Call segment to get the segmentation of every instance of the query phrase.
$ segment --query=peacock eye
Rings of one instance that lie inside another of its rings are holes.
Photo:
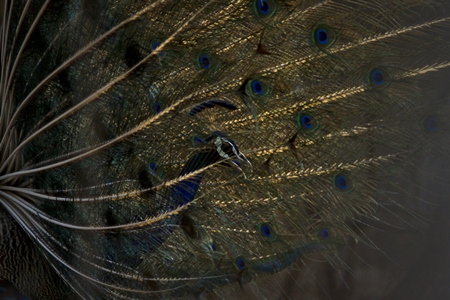
[[[151,43],[152,49],[153,50],[157,50],[157,48],[159,48],[161,44],[159,41],[154,41]]]
[[[312,115],[308,113],[304,112],[305,113],[300,113],[297,118],[297,126],[307,131],[313,131],[317,129],[318,127],[318,123],[315,117]]]
[[[149,167],[152,172],[156,174],[157,170],[157,164],[155,162],[151,162],[149,165]]]
[[[237,258],[236,261],[236,265],[239,270],[244,270],[246,267],[246,263],[244,258]]]
[[[302,126],[306,129],[311,129],[313,126],[312,120],[310,116],[305,114],[306,115],[301,116],[301,122]]]
[[[324,228],[320,230],[319,233],[319,237],[323,239],[329,239],[331,235],[330,231],[328,230],[330,229]]]
[[[334,43],[336,39],[336,37],[334,31],[329,28],[325,26],[321,25],[316,28],[313,32],[313,40],[317,47],[321,49],[325,49],[331,47]]]
[[[206,69],[204,70],[211,69],[215,64],[215,60],[213,56],[207,53],[201,53],[197,56],[196,60],[196,64],[199,69]]]
[[[273,15],[277,9],[277,5],[276,1],[272,0],[254,0],[253,5],[255,12],[257,16],[263,19],[267,18]]]
[[[353,187],[353,182],[347,175],[343,174],[338,174],[334,176],[333,181],[334,187],[343,192],[348,192],[352,190],[354,186]]]
[[[198,147],[204,144],[205,142],[205,140],[203,138],[196,136],[192,138],[192,142],[194,146],[194,147]]]
[[[253,79],[249,81],[248,82],[246,87],[247,93],[247,94],[256,98],[263,97],[267,95],[268,95],[270,90],[268,84],[263,80],[257,79]]]
[[[161,105],[159,102],[160,101],[155,101],[152,106],[153,111],[155,114],[159,114],[161,111],[162,110]]]
[[[384,82],[384,76],[382,70],[376,69],[374,70],[373,70],[370,77],[373,84],[378,86],[383,84]]]
[[[258,225],[258,230],[261,236],[266,239],[270,241],[272,241],[276,240],[277,237],[276,234],[273,229],[269,224],[265,223],[262,223]]]
[[[321,28],[321,29],[316,30],[315,36],[316,34],[316,40],[318,44],[323,45],[327,45],[329,41],[328,37],[328,33],[327,33],[326,29]]]
[[[390,83],[390,76],[388,72],[382,68],[374,68],[369,72],[368,79],[371,85],[376,88],[384,87]]]
[[[164,173],[160,167],[157,162],[153,161],[151,161],[148,165],[147,172],[148,170],[148,173],[161,178],[162,177],[164,176]]]
[[[151,42],[151,47],[152,51],[156,51],[161,45],[161,41],[157,40],[155,40]],[[164,52],[162,51],[157,55],[160,56],[164,56]]]
[[[202,68],[207,69],[211,68],[210,67],[210,61],[208,56],[207,55],[203,55],[199,57],[199,62]]]
[[[265,225],[264,225],[261,230],[261,231],[265,237],[266,237],[270,238],[271,236],[271,231],[269,226]]]
[[[427,131],[431,133],[435,133],[439,131],[439,121],[436,117],[432,116],[428,116],[424,121],[424,127]]]
[[[255,95],[261,95],[263,92],[263,87],[262,83],[258,80],[254,80],[251,85],[252,91]]]

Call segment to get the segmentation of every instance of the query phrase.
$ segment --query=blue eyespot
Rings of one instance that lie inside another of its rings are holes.
[[[151,43],[151,48],[154,52],[155,51],[161,46],[161,42],[157,40],[153,41]],[[159,56],[163,56],[164,54],[165,53],[161,52],[157,55]]]
[[[301,116],[301,122],[302,126],[306,129],[311,129],[313,126],[311,118],[309,115],[306,114]]]
[[[271,231],[270,227],[266,224],[263,224],[261,227],[260,232],[261,230],[262,235],[266,237],[266,238],[270,238],[271,236]]]
[[[216,251],[217,251],[216,245],[213,243],[212,242],[209,246],[211,250],[215,252]]]
[[[372,84],[376,86],[380,86],[384,84],[385,82],[384,74],[382,70],[380,69],[373,69],[370,74],[370,80]]]
[[[156,174],[157,170],[157,164],[155,162],[151,162],[149,165],[149,167],[152,172]]]
[[[258,80],[254,80],[251,85],[253,93],[257,95],[261,95],[263,92],[263,88],[261,82]]]
[[[260,226],[259,224],[259,231],[263,237],[269,238],[268,239],[272,237],[272,230],[271,230],[269,225],[265,224],[261,224]]]
[[[261,18],[266,18],[270,16],[275,12],[277,8],[277,4],[276,1],[272,0],[254,0],[253,4],[256,14]]]
[[[323,229],[321,229],[320,232],[320,237],[324,239],[328,239],[330,236],[331,235],[329,230],[325,228]]]
[[[160,103],[157,101],[155,101],[152,108],[153,108],[153,112],[156,114],[159,114],[161,111],[162,110],[161,107]]]
[[[334,32],[329,28],[323,25],[316,27],[312,34],[312,38],[317,47],[322,48],[320,49],[325,49],[333,45],[336,39]]]
[[[269,94],[269,88],[267,84],[266,84],[264,80],[257,79],[253,79],[247,82],[246,88],[247,92],[246,92],[249,96],[258,97],[263,97]]]
[[[209,70],[209,69],[213,69],[217,64],[216,56],[214,55],[212,55],[208,52],[201,52],[201,53],[197,55],[196,60],[195,62],[198,69]]]
[[[236,259],[236,266],[237,266],[239,270],[244,270],[246,268],[246,264],[244,259],[243,258],[240,258]]]
[[[347,178],[345,176],[341,175],[339,175],[338,177],[337,175],[336,181],[337,187],[342,190],[344,190],[348,188],[347,183]]]
[[[300,128],[305,130],[308,131],[313,131],[317,129],[318,127],[318,123],[314,116],[308,113],[300,113],[297,117],[297,124]]]
[[[261,231],[264,236],[268,238],[272,237],[271,236],[271,230],[269,226],[265,225],[263,225]]]
[[[269,4],[267,0],[258,0],[257,2],[258,12],[262,15],[268,15],[266,14],[270,13],[270,9]]]
[[[351,179],[347,176],[343,174],[338,174],[334,176],[334,186],[338,189],[344,192],[347,192],[353,189],[353,183]]]
[[[151,43],[152,49],[153,50],[157,50],[157,47],[158,49],[161,45],[162,44],[158,41],[154,41]]]
[[[426,130],[431,133],[435,133],[439,131],[439,121],[436,117],[430,116],[425,119],[424,125]]]
[[[198,62],[201,68],[205,69],[209,69],[211,66],[211,64],[209,56],[205,54],[201,54],[198,58]]]
[[[205,143],[204,139],[200,138],[202,137],[195,136],[192,140],[195,148],[196,147],[203,145]]]
[[[271,226],[269,224],[265,223],[262,223],[258,225],[258,230],[261,236],[266,239],[270,241],[273,241],[277,239],[277,236],[275,232]]]
[[[327,29],[317,29],[315,35],[316,35],[316,39],[317,43],[321,45],[325,45],[328,44],[329,39],[328,38],[328,34],[326,30]]]
[[[370,70],[367,76],[367,80],[372,87],[376,88],[380,88],[388,86],[392,81],[392,78],[387,70],[383,67],[377,67]]]

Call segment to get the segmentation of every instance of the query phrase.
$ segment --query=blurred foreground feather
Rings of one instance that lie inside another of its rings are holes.
[[[445,191],[447,169],[432,173],[423,165],[447,162],[448,144],[449,88],[439,80],[448,78],[450,62],[450,4],[447,0],[325,1],[311,0],[183,1],[5,1],[1,47],[0,176],[0,277],[10,281],[26,294],[36,299],[91,298],[117,299],[243,297],[244,290],[252,290],[258,298],[284,297],[285,288],[274,284],[279,272],[292,265],[318,275],[308,264],[312,260],[326,261],[338,277],[347,272],[358,274],[342,252],[356,244],[378,251],[383,250],[367,233],[376,228],[421,227],[438,189]],[[308,295],[308,286],[298,280],[299,294]],[[325,297],[334,298],[323,288]],[[314,278],[319,286],[324,279]]]

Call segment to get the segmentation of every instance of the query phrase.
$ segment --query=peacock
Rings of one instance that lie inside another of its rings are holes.
[[[375,265],[365,253],[376,253],[395,264],[382,245],[394,230],[417,234],[434,225],[434,210],[444,212],[448,181],[450,94],[446,80],[450,76],[450,2],[446,0],[183,0],[6,0],[2,5],[0,98],[0,279],[7,280],[32,299],[251,299],[341,299],[327,288],[321,270],[328,270],[330,283],[340,282],[352,291],[352,279],[361,275],[349,257],[358,257],[360,264]],[[373,291],[379,287],[374,281],[367,288],[369,296],[352,295],[353,299],[383,299]],[[297,272],[304,275],[290,280],[294,294],[288,297],[286,281]],[[312,297],[311,284],[324,293]]]

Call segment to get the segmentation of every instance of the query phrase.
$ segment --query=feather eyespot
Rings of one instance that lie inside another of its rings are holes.
[[[253,5],[256,14],[259,18],[264,19],[272,16],[276,11],[278,7],[276,1],[272,0],[254,0]]]
[[[211,65],[210,60],[208,56],[204,54],[202,54],[198,59],[199,62],[201,67],[204,69],[209,69]]]
[[[368,74],[368,80],[370,84],[371,85],[375,88],[379,88],[387,86],[391,81],[391,77],[388,71],[383,68],[379,67],[370,70]]]
[[[261,236],[267,240],[269,241],[273,241],[276,240],[277,236],[275,232],[271,226],[269,224],[265,223],[262,223],[258,225],[258,230]]]
[[[246,264],[245,259],[240,257],[241,258],[237,258],[236,261],[236,265],[239,270],[244,270],[246,268]]]
[[[151,48],[153,52],[157,51],[159,47],[160,47],[162,43],[158,40],[155,40],[151,42]],[[164,56],[164,52],[162,51],[160,52],[159,52],[158,56]]]
[[[312,34],[312,38],[316,46],[321,49],[326,49],[330,47],[334,44],[336,40],[336,36],[333,30],[332,30],[326,26],[322,25],[320,25],[313,30]]]
[[[246,86],[247,95],[257,98],[263,97],[269,94],[270,90],[269,86],[264,80],[258,79],[253,79],[249,80]]]
[[[439,119],[433,116],[428,116],[424,121],[424,127],[427,131],[431,133],[435,133],[439,131]]]
[[[201,69],[206,70],[211,69],[216,65],[216,61],[214,56],[208,53],[203,52],[199,54],[198,54],[196,58],[196,64],[198,69]]]
[[[324,229],[321,229],[319,233],[319,237],[323,239],[329,239],[331,235],[330,231],[326,228],[322,228]]]
[[[341,173],[334,175],[333,181],[334,187],[343,192],[348,192],[352,190],[353,190],[354,186],[353,185],[353,181],[346,175]]]
[[[310,131],[311,132],[316,130],[319,126],[319,125],[315,117],[311,114],[306,112],[303,112],[297,115],[297,126],[306,131]]]

